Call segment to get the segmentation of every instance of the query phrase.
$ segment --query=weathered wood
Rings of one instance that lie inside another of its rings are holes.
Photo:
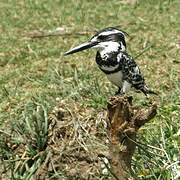
[[[157,112],[157,106],[155,105],[151,105],[151,107],[136,107],[132,105],[132,97],[118,96],[111,98],[108,103],[108,115],[107,119],[109,127],[109,131],[110,145],[109,143],[110,154],[109,159],[110,157],[110,163],[112,172],[120,179],[118,180],[127,180],[131,179],[130,174],[131,164],[131,160],[135,150],[136,144],[134,143],[136,140],[136,136],[138,129],[155,116]]]

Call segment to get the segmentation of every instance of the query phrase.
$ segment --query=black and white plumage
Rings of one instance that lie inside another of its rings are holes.
[[[136,63],[132,57],[126,53],[126,48],[125,35],[127,35],[127,33],[123,31],[116,28],[110,27],[109,27],[102,30],[97,33],[87,42],[82,44],[83,45],[78,46],[67,52],[64,54],[67,55],[72,54],[92,47],[94,48],[98,48],[98,50],[96,56],[96,62],[101,70],[105,73],[109,81],[111,82],[119,88],[116,94],[125,93],[126,93],[133,87],[137,90],[138,90],[142,91],[145,95],[150,94],[156,94],[148,88],[145,82],[143,75],[142,75],[140,70]]]

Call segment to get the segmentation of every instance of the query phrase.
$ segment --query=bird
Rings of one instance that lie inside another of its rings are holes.
[[[102,72],[104,72],[107,77],[108,80],[113,84],[118,87],[118,89],[115,94],[116,95],[126,94],[128,92],[133,88],[138,92],[142,92],[143,93],[147,96],[147,94],[152,94],[156,95],[158,94],[149,89],[145,82],[144,76],[142,74],[139,67],[136,63],[132,56],[129,55],[126,51],[126,44],[125,37],[129,35],[124,31],[120,29],[113,27],[108,27],[103,29],[98,32],[88,41],[80,45],[75,47],[68,51],[64,53],[65,56],[68,55],[91,48],[97,48],[96,58],[95,60],[99,68]]]

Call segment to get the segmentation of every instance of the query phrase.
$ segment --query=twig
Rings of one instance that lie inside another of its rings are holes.
[[[90,31],[86,31],[78,32],[67,32],[63,33],[65,32],[57,33],[46,33],[48,34],[44,33],[40,34],[34,34],[36,33],[32,34],[34,33],[27,34],[27,36],[33,38],[39,38],[48,37],[52,36],[50,37],[55,36],[64,36],[79,35],[84,35],[91,34],[97,32],[94,30]]]
[[[27,151],[25,150],[21,157],[21,159],[18,163],[14,170],[14,172],[16,172],[22,163],[22,161],[26,155]]]
[[[5,134],[7,136],[11,137],[12,135],[4,131],[0,130],[0,133]]]
[[[33,38],[39,38],[48,37],[52,36],[50,37],[57,36],[64,36],[79,35],[83,35],[92,34],[98,32],[95,30],[91,30],[87,31],[73,32],[68,32],[52,33],[33,33],[25,34],[24,36],[30,37]],[[136,24],[135,23],[134,21],[129,21],[131,22],[127,22],[121,25],[119,25],[113,26],[117,28],[125,27],[132,24]]]

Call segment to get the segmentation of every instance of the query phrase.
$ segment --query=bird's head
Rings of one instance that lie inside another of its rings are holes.
[[[66,52],[64,55],[67,55],[75,53],[89,48],[98,48],[99,50],[103,50],[106,48],[110,50],[111,51],[125,51],[126,49],[125,35],[129,35],[127,33],[119,29],[112,27],[108,27],[98,32],[88,41]]]

